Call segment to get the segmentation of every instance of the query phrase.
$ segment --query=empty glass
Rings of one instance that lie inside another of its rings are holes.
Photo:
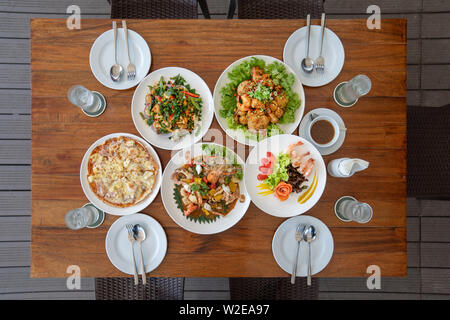
[[[362,96],[366,95],[370,91],[371,87],[371,80],[367,76],[363,75],[358,75],[352,79],[348,82],[337,86],[335,93],[335,97],[339,103],[345,105],[349,105],[353,104]]]
[[[86,112],[93,113],[97,112],[101,107],[101,102],[99,97],[89,90],[84,87],[80,85],[75,85],[68,89],[68,98],[71,103],[81,108]]]
[[[65,214],[65,221],[68,228],[75,230],[81,229],[93,224],[98,220],[99,214],[96,208],[92,206],[87,206],[71,210]]]
[[[353,199],[347,198],[340,202],[336,208],[336,212],[340,218],[349,221],[354,221],[360,223],[366,223],[371,220],[373,214],[373,210],[367,203],[363,203]]]

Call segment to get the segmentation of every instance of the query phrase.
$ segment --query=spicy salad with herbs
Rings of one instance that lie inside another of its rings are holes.
[[[176,141],[184,136],[192,133],[196,134],[201,121],[202,111],[202,100],[200,96],[185,80],[180,74],[166,81],[162,76],[154,86],[148,86],[149,90],[145,97],[145,103],[144,110],[140,113],[142,120],[155,129],[158,134],[171,134],[169,138]]]

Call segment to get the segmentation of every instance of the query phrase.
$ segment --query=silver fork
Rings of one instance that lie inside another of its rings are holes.
[[[315,69],[318,73],[323,73],[325,68],[325,61],[323,56],[322,55],[323,43],[325,27],[325,13],[322,13],[321,20],[321,41],[320,52],[319,57],[317,57],[314,63]]]
[[[300,243],[303,239],[303,232],[305,228],[305,225],[303,224],[299,224],[296,229],[296,231],[295,238],[297,242],[297,246],[296,257],[293,266],[293,270],[291,274],[291,284],[295,284],[295,281],[297,272],[298,258],[300,247]]]
[[[132,257],[133,261],[134,273],[134,277],[135,285],[138,285],[138,275],[136,267],[133,245],[135,241],[134,233],[132,224],[126,224],[126,228],[128,233],[128,238],[131,243]]]
[[[124,30],[126,47],[127,49],[128,61],[129,63],[127,67],[127,79],[130,80],[134,80],[136,75],[136,70],[135,65],[131,63],[129,52],[128,37],[128,31],[127,27],[126,22],[125,20],[122,20],[122,26]]]

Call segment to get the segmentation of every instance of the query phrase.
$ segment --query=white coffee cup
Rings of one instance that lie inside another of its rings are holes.
[[[314,144],[318,146],[323,148],[333,146],[331,145],[335,144],[338,139],[339,135],[339,126],[337,122],[331,117],[326,115],[316,116],[312,121],[310,121],[307,132],[310,141]],[[333,127],[334,131],[334,135],[332,139],[328,142],[324,144],[321,144],[315,141],[311,135],[311,130],[313,125],[320,120],[324,120],[329,122]]]

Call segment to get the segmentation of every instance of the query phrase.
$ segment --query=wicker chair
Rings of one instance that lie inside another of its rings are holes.
[[[316,300],[318,297],[318,278],[312,278],[311,286],[307,286],[306,282],[306,278],[297,278],[294,286],[290,282],[290,277],[287,276],[283,278],[229,278],[230,294],[230,299],[233,300]]]
[[[210,19],[209,9],[205,0],[108,0],[111,4],[111,18],[114,19],[197,19],[198,17],[197,8],[199,3],[205,18]]]
[[[237,0],[238,15],[238,19],[305,19],[307,14],[311,14],[311,18],[319,19],[324,11],[324,0]],[[233,18],[236,6],[236,0],[230,0],[228,15],[229,19]]]
[[[407,114],[407,195],[411,197],[434,199],[450,199],[450,104],[445,106],[436,108],[422,107],[408,107]]]
[[[141,284],[135,287],[133,278],[95,278],[95,292],[96,300],[183,300],[184,294],[184,278],[147,278],[147,283],[145,286]]]

